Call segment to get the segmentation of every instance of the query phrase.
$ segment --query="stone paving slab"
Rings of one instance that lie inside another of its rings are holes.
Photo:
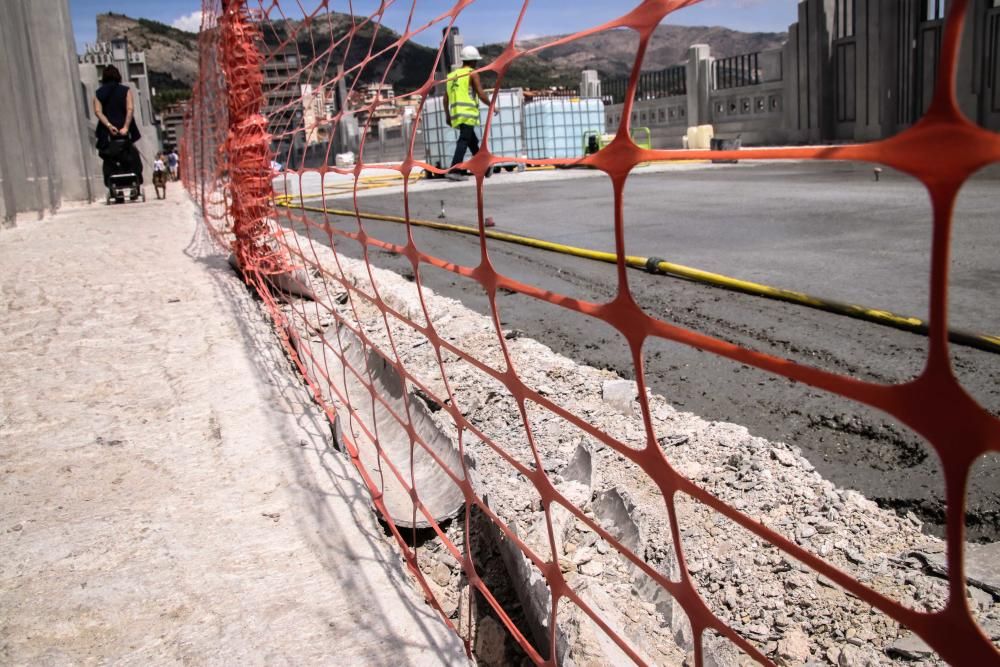
[[[53,217],[0,232],[0,662],[7,664],[264,664],[427,665],[467,663],[461,643],[423,601],[372,516],[366,493],[343,458],[329,449],[330,429],[296,378],[256,305],[197,226],[194,207],[173,183],[167,200],[113,207],[97,205],[64,209]]]

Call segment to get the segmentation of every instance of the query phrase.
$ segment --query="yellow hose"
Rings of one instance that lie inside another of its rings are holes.
[[[651,272],[683,278],[703,284],[800,305],[923,335],[928,335],[928,325],[919,318],[900,315],[884,310],[830,300],[795,291],[743,280],[654,258],[629,255],[625,257],[626,265]],[[611,252],[592,250],[510,233],[488,230],[482,232],[489,238],[535,248],[613,264],[617,263],[617,255]],[[341,209],[323,208],[290,203],[294,196],[284,195],[276,198],[276,205],[332,215],[406,224],[408,220],[404,217]],[[1000,336],[949,329],[949,340],[954,343],[1000,354]],[[481,231],[476,227],[410,218],[408,222],[412,225],[479,236]]]

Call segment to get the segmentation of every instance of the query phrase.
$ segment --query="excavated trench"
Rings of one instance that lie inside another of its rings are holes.
[[[441,467],[462,478],[452,411],[456,409],[521,463],[530,461],[535,446],[556,490],[586,517],[655,571],[674,581],[680,576],[661,492],[619,452],[566,429],[566,423],[547,414],[530,415],[536,445],[529,444],[517,406],[499,383],[448,353],[441,358],[456,405],[441,404],[440,368],[422,334],[380,313],[378,309],[327,284],[317,291],[323,304],[339,304],[340,317],[356,322],[373,345],[363,344],[347,329],[334,326],[332,317],[309,317],[294,309],[288,334],[311,376],[321,379],[323,399],[338,407],[347,396],[357,414],[337,413],[341,436],[349,434],[364,468],[381,489],[387,510],[401,526],[422,527],[409,495],[378,457],[379,447],[396,463],[403,478],[413,480],[429,513],[447,526],[448,538],[463,550],[463,519],[453,520],[465,500]],[[909,552],[924,539],[910,523],[879,512],[874,505],[821,479],[795,448],[758,439],[733,424],[711,424],[676,410],[655,394],[649,404],[656,432],[685,436],[660,440],[677,469],[723,500],[779,529],[788,524],[787,510],[816,530],[794,528],[796,539],[843,568],[855,563],[876,563]],[[463,441],[470,481],[477,494],[543,562],[558,563],[573,590],[645,663],[680,664],[692,650],[692,629],[682,607],[638,567],[564,506],[540,504],[533,483],[512,469],[495,450],[467,433]],[[773,614],[767,596],[783,587],[774,577],[797,576],[794,586],[784,586],[791,607],[798,596],[814,596],[825,584],[784,560],[718,523],[718,517],[688,499],[678,506],[681,536],[692,542],[687,568],[712,606],[735,595],[730,588],[765,553],[762,589],[741,591],[752,614]],[[613,373],[579,365],[524,336],[507,336],[513,360],[532,360],[520,365],[522,380],[562,403],[569,402],[595,426],[633,447],[645,440],[632,397],[613,401],[608,388],[631,384]],[[546,657],[553,600],[544,576],[509,538],[480,515],[468,535],[474,564],[502,605]],[[560,600],[554,655],[561,664],[626,663],[626,653],[579,608]],[[491,322],[457,303],[428,294],[426,317],[449,339],[493,367],[499,364]],[[436,540],[421,543],[421,569],[435,581],[431,590],[445,599],[444,612],[452,620],[467,618],[471,598],[462,572]],[[374,291],[406,318],[423,318],[413,282],[341,257],[349,279],[364,293]],[[877,578],[879,590],[931,603],[941,595],[934,581],[915,574],[896,581],[877,570],[864,575]],[[715,611],[745,637],[775,626],[766,618],[754,624],[719,607]],[[404,394],[404,384],[385,354],[388,349],[430,392]],[[863,604],[845,597],[821,612],[847,621],[857,616]],[[481,603],[472,615],[480,626],[458,630],[480,647],[475,632],[498,625]],[[724,639],[704,637],[704,650],[722,660],[733,656],[735,648]],[[816,651],[837,638],[808,611],[800,620],[813,623]],[[524,658],[500,630],[490,635],[505,642],[504,659]],[[764,632],[762,650],[773,656],[781,633]],[[418,434],[434,455],[411,443],[410,433]],[[857,537],[840,541],[828,534],[849,531]],[[888,627],[880,629],[879,647],[891,635]],[[413,427],[402,429],[390,410]]]

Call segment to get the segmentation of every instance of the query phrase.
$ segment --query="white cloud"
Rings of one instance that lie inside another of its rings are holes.
[[[196,33],[200,31],[202,20],[202,12],[199,10],[180,17],[173,21],[172,26],[173,27],[180,30]]]

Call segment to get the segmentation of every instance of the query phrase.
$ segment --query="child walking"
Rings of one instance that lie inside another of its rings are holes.
[[[166,164],[164,160],[164,154],[159,151],[153,164],[153,183],[156,193],[157,199],[165,199],[166,195],[166,185],[169,175]]]

